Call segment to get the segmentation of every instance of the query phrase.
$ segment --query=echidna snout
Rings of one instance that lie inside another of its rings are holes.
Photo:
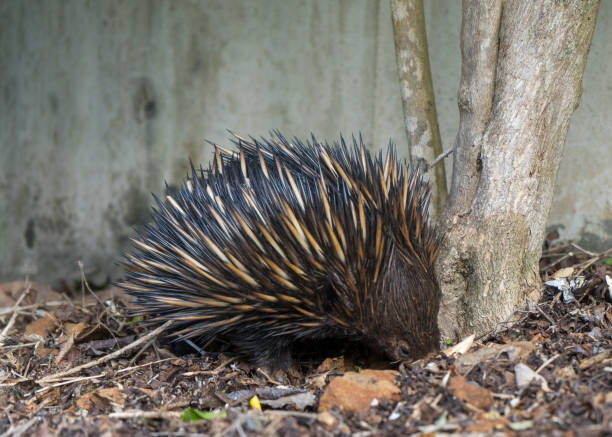
[[[371,343],[376,344],[379,350],[395,361],[400,361],[420,358],[430,352],[439,350],[440,333],[437,323],[437,319],[441,294],[440,289],[432,269],[424,269],[412,259],[399,252],[395,252],[389,259],[389,264],[380,286],[385,288],[380,294],[388,298],[378,302],[376,314],[371,325],[376,326],[369,335]]]

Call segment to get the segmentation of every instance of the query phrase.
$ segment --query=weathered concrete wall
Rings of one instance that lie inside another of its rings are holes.
[[[163,182],[178,183],[185,174],[189,160],[208,162],[211,153],[204,140],[227,141],[227,128],[243,134],[264,135],[276,127],[291,135],[330,137],[362,131],[368,143],[386,143],[390,137],[404,145],[400,98],[396,92],[396,74],[389,5],[370,1],[308,2],[282,0],[261,2],[244,1],[36,1],[26,0],[0,3],[0,155],[0,280],[30,275],[41,278],[65,275],[68,270],[78,272],[76,261],[82,259],[87,267],[110,271],[134,227],[140,226],[148,213],[151,192],[162,192]]]
[[[22,1],[0,2],[0,281],[29,275],[45,281],[78,271],[76,260],[104,272],[116,271],[115,263],[128,239],[149,213],[150,192],[162,192],[164,179],[175,185],[184,176],[188,160],[208,162],[210,151],[203,139],[222,142],[227,138],[226,128],[245,134],[263,135],[275,127],[302,137],[314,131],[320,137],[334,138],[339,133],[361,132],[374,148],[391,138],[405,149],[388,3],[364,0],[329,2],[222,0],[204,2],[140,1]],[[583,100],[572,121],[551,222],[566,225],[566,236],[610,236],[612,171],[612,132],[610,103],[612,99],[610,28],[612,5],[602,4],[591,56],[586,70]],[[440,0],[426,2],[430,51],[444,147],[452,146],[458,123],[456,100],[460,63],[458,40],[460,21],[460,3]]]
[[[564,237],[576,237],[583,246],[600,251],[612,248],[612,2],[602,0],[600,8],[594,36],[583,80],[583,92],[580,104],[571,121],[566,142],[564,155],[558,175],[554,201],[549,223],[554,226],[562,226],[560,234]]]

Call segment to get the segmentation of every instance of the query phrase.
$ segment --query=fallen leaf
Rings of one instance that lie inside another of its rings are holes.
[[[546,381],[542,376],[538,374],[526,365],[522,363],[517,363],[514,368],[515,372],[516,382],[517,386],[522,389],[526,387],[534,380],[540,383],[543,390],[546,391],[550,391],[547,385]]]
[[[574,271],[574,267],[572,266],[573,267],[568,267],[562,268],[556,271],[552,276],[552,277],[556,279],[559,278],[566,278],[570,277],[573,273]]]
[[[133,387],[133,390],[136,390],[141,392],[149,396],[150,397],[154,394],[154,390],[149,389],[147,388],[137,387]]]
[[[58,354],[54,360],[56,364],[61,362],[64,358],[66,354],[70,351],[80,333],[87,328],[84,323],[75,323],[65,322],[64,325],[64,334],[58,339],[58,343],[61,345],[60,350]]]
[[[62,304],[56,308],[54,312],[57,319],[63,322],[68,322],[77,323],[81,322],[87,318],[87,314],[82,310],[73,305],[69,304]]]
[[[182,419],[185,422],[189,422],[201,420],[209,420],[217,418],[223,418],[227,417],[227,413],[224,411],[214,411],[206,412],[195,409],[190,407],[183,412]]]
[[[262,411],[261,404],[257,395],[255,395],[249,400],[249,404],[255,409],[259,411]]]
[[[576,373],[574,370],[572,365],[568,365],[568,366],[561,368],[556,371],[556,378],[558,378],[564,380],[571,380],[575,378],[576,378]]]
[[[326,358],[317,368],[315,373],[323,373],[328,372],[332,370],[340,369],[344,368],[344,357],[340,357],[336,358]]]
[[[87,326],[82,322],[74,323],[66,322],[68,323],[64,323],[64,331],[66,336],[74,336],[75,339],[78,338],[79,334],[87,328]]]
[[[117,387],[108,388],[100,389],[96,391],[97,395],[113,403],[117,404],[121,406],[125,406],[125,396],[121,390]]]
[[[76,402],[76,404],[79,409],[86,410],[91,413],[95,408],[101,411],[105,411],[109,406],[109,401],[97,395],[96,392],[92,392],[82,395]]]
[[[443,353],[447,356],[460,355],[465,353],[469,350],[472,345],[476,335],[470,335],[457,344],[444,350]]]
[[[492,405],[494,401],[493,398],[492,393],[488,390],[475,383],[467,381],[465,377],[459,374],[454,374],[449,381],[449,388],[456,397],[482,410],[488,410]]]
[[[24,333],[24,339],[35,341],[47,338],[50,332],[54,331],[55,327],[56,327],[58,322],[53,313],[54,312],[49,312],[45,316],[34,321],[27,326]]]
[[[56,357],[55,356],[54,361],[57,365],[70,350],[74,344],[74,337],[75,336],[71,335],[67,337],[65,336],[59,340],[62,340],[60,350]]]

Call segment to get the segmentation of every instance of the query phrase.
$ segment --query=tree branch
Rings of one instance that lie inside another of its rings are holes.
[[[420,161],[431,162],[442,153],[442,148],[435,103],[428,51],[422,0],[392,0],[391,4],[396,55],[404,114],[411,159],[416,162]],[[446,201],[447,195],[446,179],[444,165],[437,166],[430,176],[433,188],[431,201],[432,209],[431,213],[434,217],[439,215]]]

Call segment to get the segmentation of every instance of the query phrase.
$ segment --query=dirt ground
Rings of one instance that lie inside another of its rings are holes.
[[[93,292],[83,276],[77,287],[57,287],[26,281],[0,284],[0,436],[232,436],[271,435],[293,436],[384,435],[542,435],[586,436],[612,435],[612,250],[595,255],[571,243],[546,244],[541,262],[541,273],[544,284],[541,302],[518,310],[512,319],[481,338],[471,338],[417,362],[391,365],[359,357],[320,354],[296,363],[291,369],[271,374],[225,352],[181,355],[158,339],[164,330],[143,329],[141,321],[124,317],[129,299],[115,287]]]

